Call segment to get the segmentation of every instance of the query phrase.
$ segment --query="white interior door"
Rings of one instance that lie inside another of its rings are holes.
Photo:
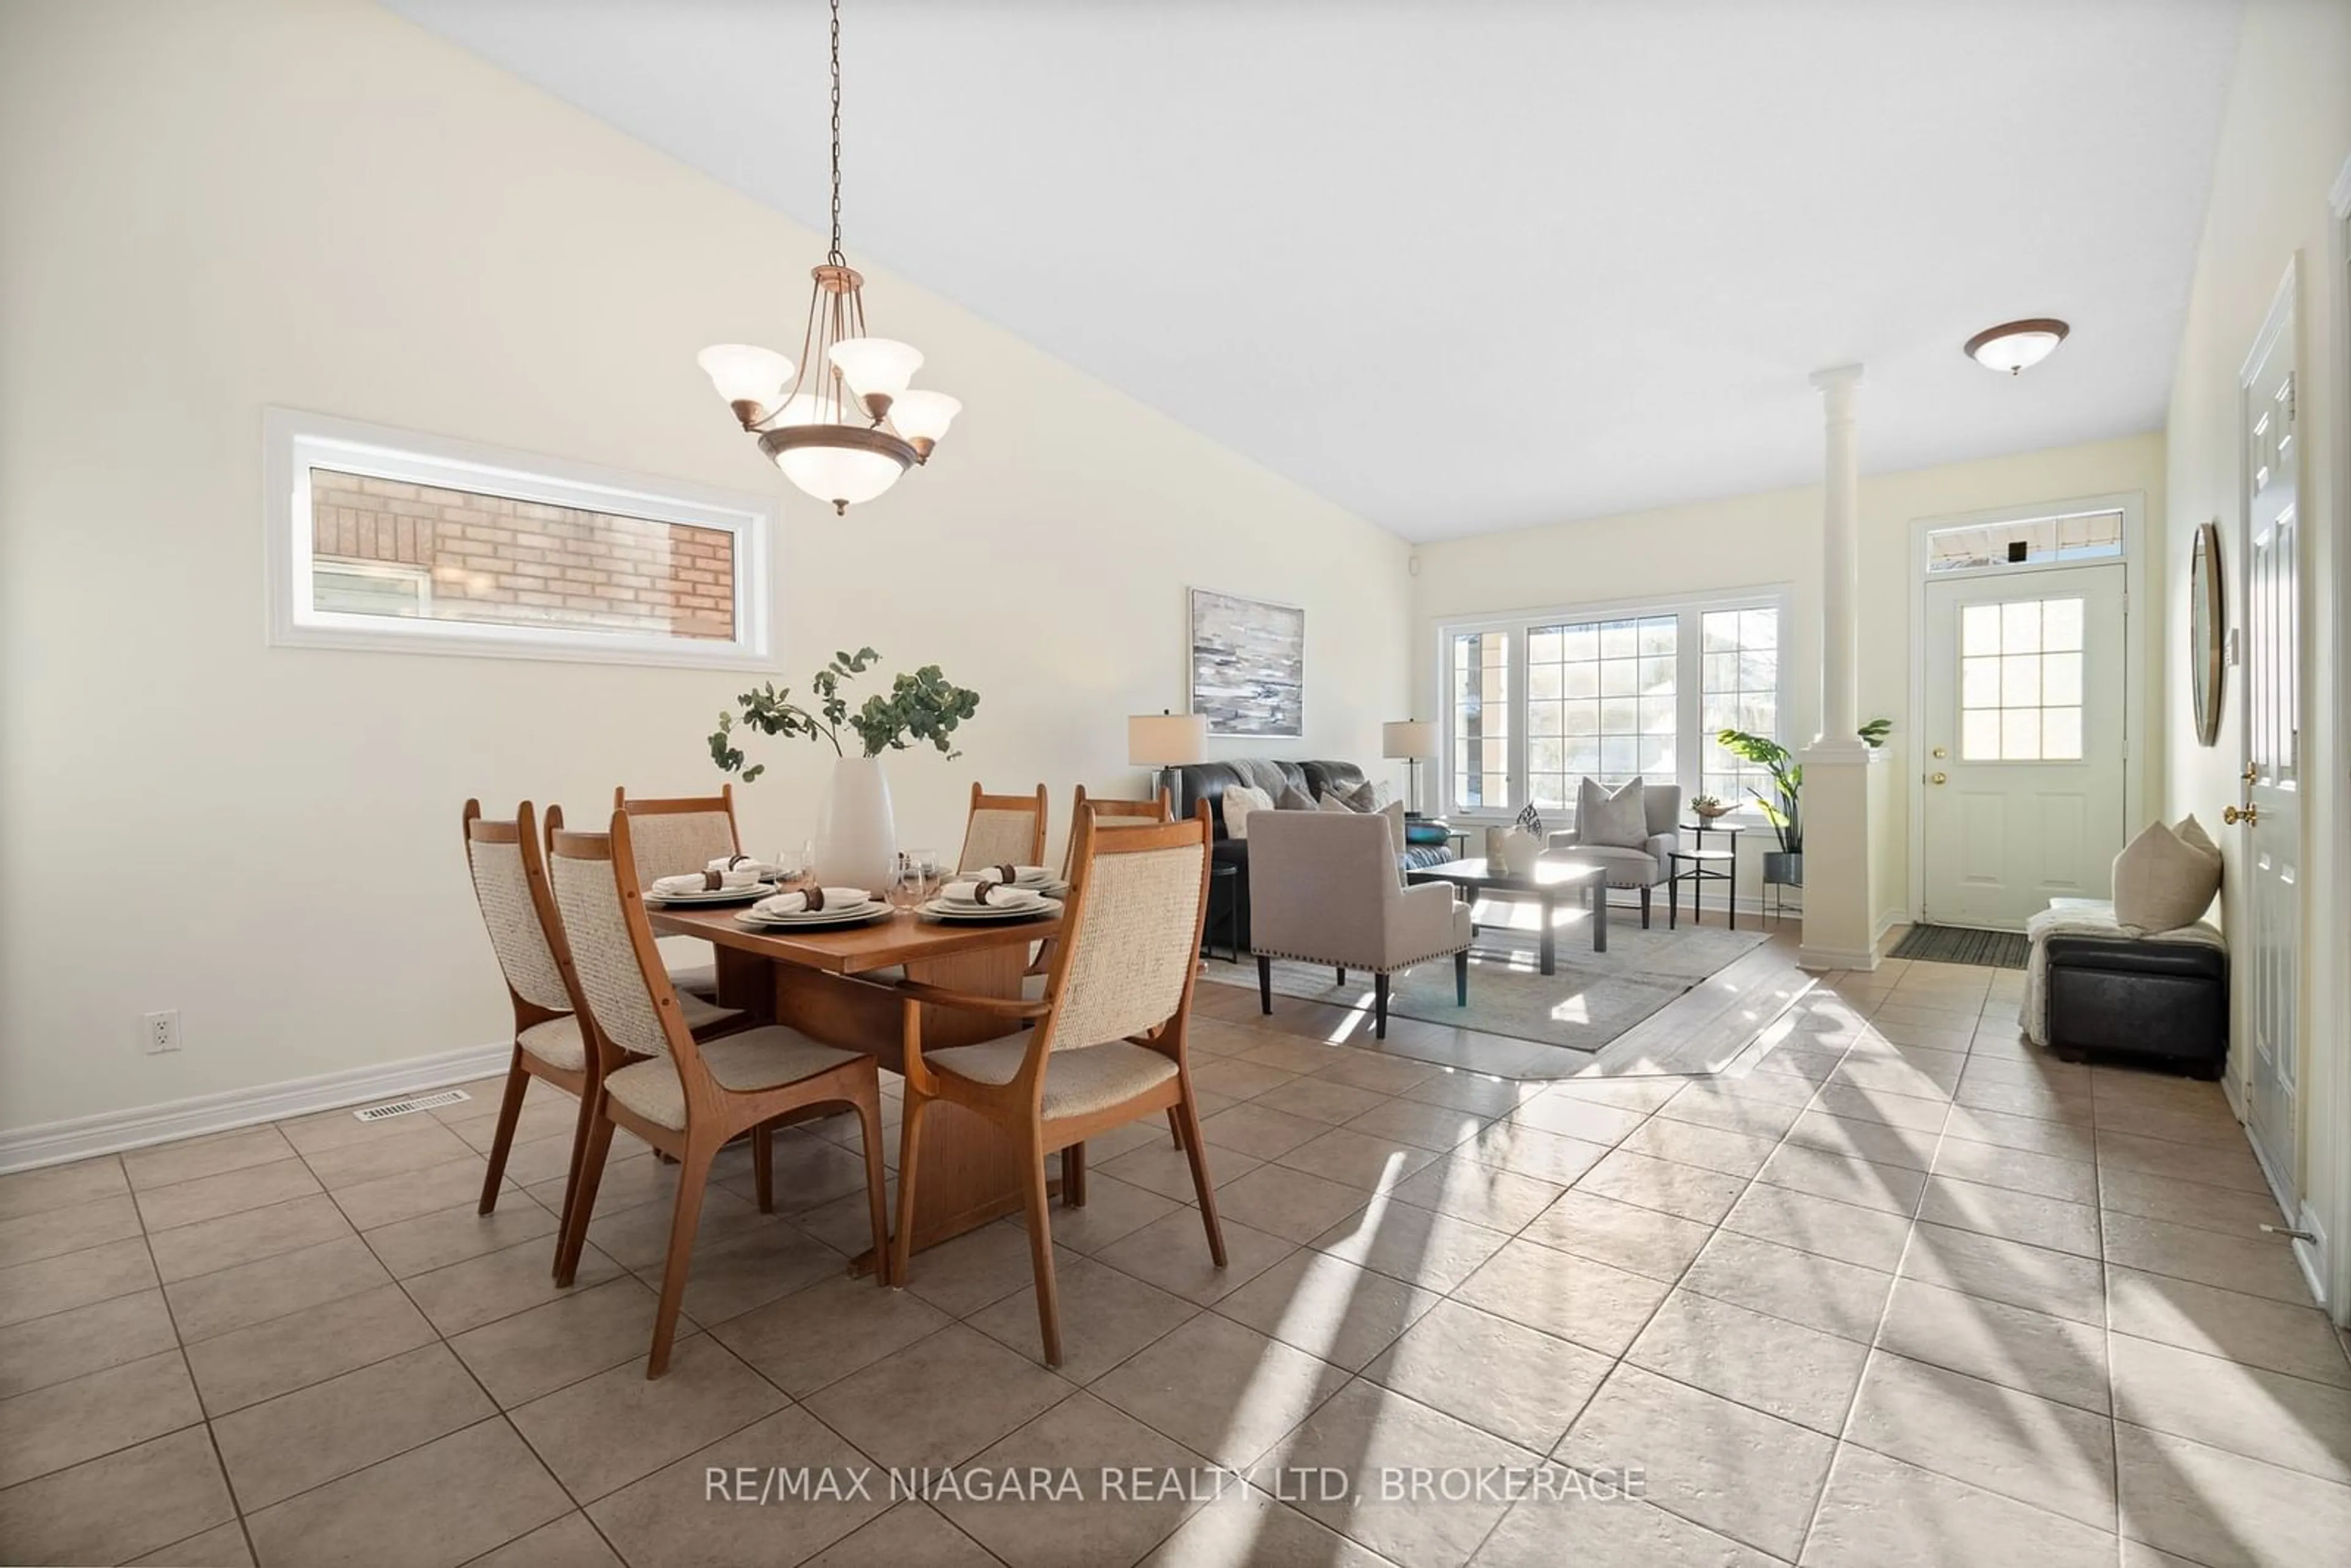
[[[2299,657],[2296,397],[2291,287],[2246,368],[2241,405],[2246,504],[2243,561],[2245,801],[2239,825],[2244,875],[2245,930],[2232,934],[2232,967],[2243,996],[2241,1037],[2251,1045],[2246,1071],[2248,1129],[2287,1216],[2298,1213],[2297,1124],[2300,960]]]
[[[2111,892],[2111,862],[2124,843],[2126,799],[2126,597],[2123,562],[1957,572],[1929,580],[1925,591],[1924,845],[1923,919],[1929,924],[2018,930],[2053,897],[2105,898]]]

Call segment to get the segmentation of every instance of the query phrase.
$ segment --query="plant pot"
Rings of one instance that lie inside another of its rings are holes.
[[[863,887],[883,895],[895,876],[897,846],[888,783],[879,758],[860,757],[837,759],[822,808],[816,842],[816,873],[821,884]]]
[[[1803,856],[1802,852],[1766,852],[1763,857],[1763,878],[1764,882],[1801,887],[1803,883]]]

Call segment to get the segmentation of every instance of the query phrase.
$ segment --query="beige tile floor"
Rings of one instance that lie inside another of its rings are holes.
[[[1090,1205],[1055,1215],[1068,1347],[1058,1374],[1040,1365],[1025,1239],[1007,1221],[920,1257],[907,1291],[885,1293],[844,1274],[862,1225],[852,1132],[829,1124],[779,1145],[784,1213],[759,1215],[733,1156],[706,1210],[684,1341],[664,1382],[641,1377],[672,1178],[640,1147],[612,1166],[577,1287],[557,1292],[546,1278],[570,1124],[568,1101],[533,1094],[497,1212],[475,1214],[495,1085],[458,1107],[368,1126],[340,1112],[0,1179],[0,1558],[7,1562],[314,1564],[876,1563],[1823,1564],[2310,1564],[2341,1562],[2351,1533],[2351,1364],[2279,1245],[2253,1228],[2272,1210],[2241,1132],[2213,1086],[2121,1069],[2057,1064],[2017,1040],[2014,974],[1897,963],[1872,976],[1834,977],[1770,1029],[1733,1075],[1515,1083],[1335,1044],[1360,1019],[1219,1005],[1196,1037],[1231,1267],[1209,1270],[1180,1157],[1148,1126],[1097,1145]],[[713,1467],[1077,1466],[1083,1500],[708,1500]],[[1100,1466],[1245,1467],[1263,1486],[1116,1502],[1099,1496]],[[1382,1475],[1545,1475],[1555,1496],[1389,1499]],[[1604,1500],[1591,1482],[1635,1469],[1642,1498]],[[1281,1478],[1321,1466],[1349,1479],[1341,1497]]]

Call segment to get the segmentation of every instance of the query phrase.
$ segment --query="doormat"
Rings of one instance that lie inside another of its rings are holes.
[[[2029,938],[2022,933],[1923,925],[1914,925],[1887,956],[1894,958],[2020,969],[2026,969],[2030,946]]]

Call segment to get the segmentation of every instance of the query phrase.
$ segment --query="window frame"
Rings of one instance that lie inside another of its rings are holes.
[[[1776,700],[1780,731],[1786,728],[1792,692],[1789,648],[1792,586],[1781,583],[1750,588],[1638,598],[1442,618],[1437,623],[1437,659],[1440,706],[1437,807],[1445,815],[1475,821],[1507,821],[1522,810],[1531,800],[1527,763],[1529,640],[1531,632],[1562,624],[1668,616],[1676,617],[1676,777],[1687,800],[1698,790],[1704,760],[1702,617],[1709,612],[1770,610],[1777,615],[1779,636]],[[1498,633],[1509,637],[1506,701],[1511,727],[1507,745],[1509,803],[1506,808],[1464,806],[1455,798],[1457,716],[1453,709],[1453,639],[1463,633]],[[1764,821],[1752,799],[1735,802],[1729,821],[1745,827]],[[1573,827],[1574,812],[1573,802],[1539,811],[1561,811],[1562,821],[1545,826]]]
[[[772,497],[688,484],[287,409],[269,408],[264,414],[266,643],[275,646],[731,670],[771,670],[772,560],[778,506]],[[733,537],[733,637],[726,640],[379,615],[319,609],[311,601],[314,562],[310,489],[313,466],[374,478],[442,487],[726,532]]]

